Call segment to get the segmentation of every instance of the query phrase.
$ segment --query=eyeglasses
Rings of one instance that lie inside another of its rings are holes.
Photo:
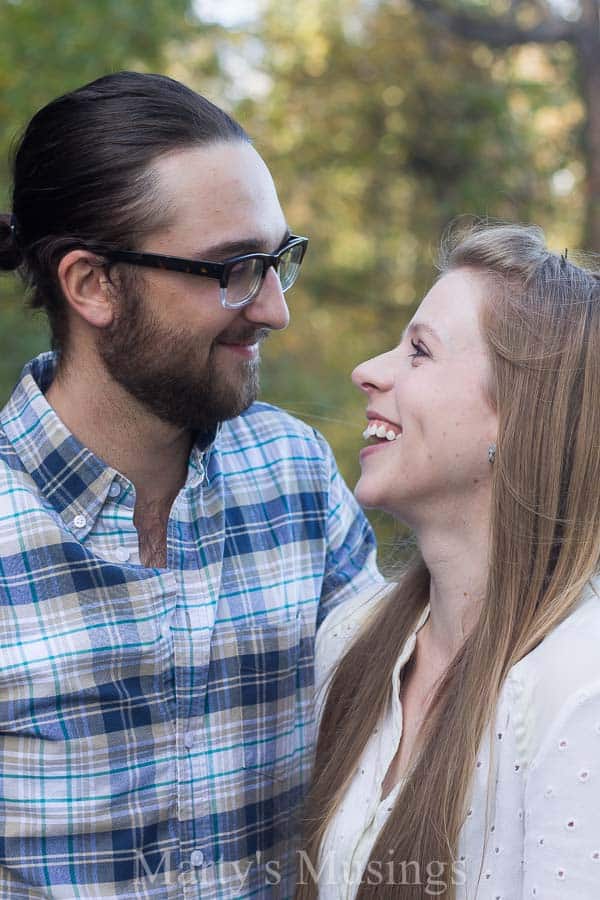
[[[194,260],[157,254],[124,250],[113,250],[102,252],[102,256],[111,262],[124,262],[132,265],[155,268],[211,278],[219,281],[220,291],[220,301],[223,307],[229,309],[238,309],[247,305],[253,301],[259,292],[269,267],[273,267],[279,276],[282,292],[286,291],[296,282],[308,243],[308,238],[291,234],[284,246],[274,254],[254,253],[232,257],[221,263],[202,260]]]

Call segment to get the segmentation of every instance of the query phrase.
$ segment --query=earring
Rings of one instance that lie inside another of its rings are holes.
[[[493,465],[495,461],[496,457],[496,443],[491,443],[488,448],[488,459],[489,463]]]

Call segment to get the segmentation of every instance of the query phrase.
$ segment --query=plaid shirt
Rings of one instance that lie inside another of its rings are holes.
[[[186,482],[172,506],[167,531],[167,569],[142,567],[134,522],[134,485],[87,449],[66,428],[43,397],[56,366],[53,354],[43,354],[28,364],[0,420],[0,898],[80,897],[211,898],[291,896],[298,806],[306,786],[314,743],[313,656],[315,630],[332,607],[378,581],[371,530],[339,475],[327,444],[310,427],[261,402],[192,448]]]

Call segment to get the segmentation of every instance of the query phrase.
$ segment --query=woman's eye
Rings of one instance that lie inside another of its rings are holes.
[[[415,352],[408,355],[411,358],[426,357],[428,355],[423,348],[421,344],[413,339],[411,339],[411,346],[414,348]]]

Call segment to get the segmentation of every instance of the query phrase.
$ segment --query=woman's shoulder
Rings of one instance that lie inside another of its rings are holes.
[[[562,686],[559,694],[563,695],[588,681],[600,678],[600,578],[596,577],[589,582],[571,613],[547,635],[544,640],[513,667],[512,672],[520,677],[547,685],[554,689]]]
[[[522,748],[527,758],[532,759],[539,752],[548,736],[582,704],[596,705],[600,723],[600,578],[594,578],[587,586],[572,612],[548,634],[544,640],[513,667],[509,673],[507,689],[515,704],[516,727]]]
[[[327,617],[317,632],[315,650],[315,679],[317,690],[322,687],[351,644],[376,611],[389,595],[396,585],[392,583],[388,583],[376,589],[370,589],[361,593],[337,606]]]

